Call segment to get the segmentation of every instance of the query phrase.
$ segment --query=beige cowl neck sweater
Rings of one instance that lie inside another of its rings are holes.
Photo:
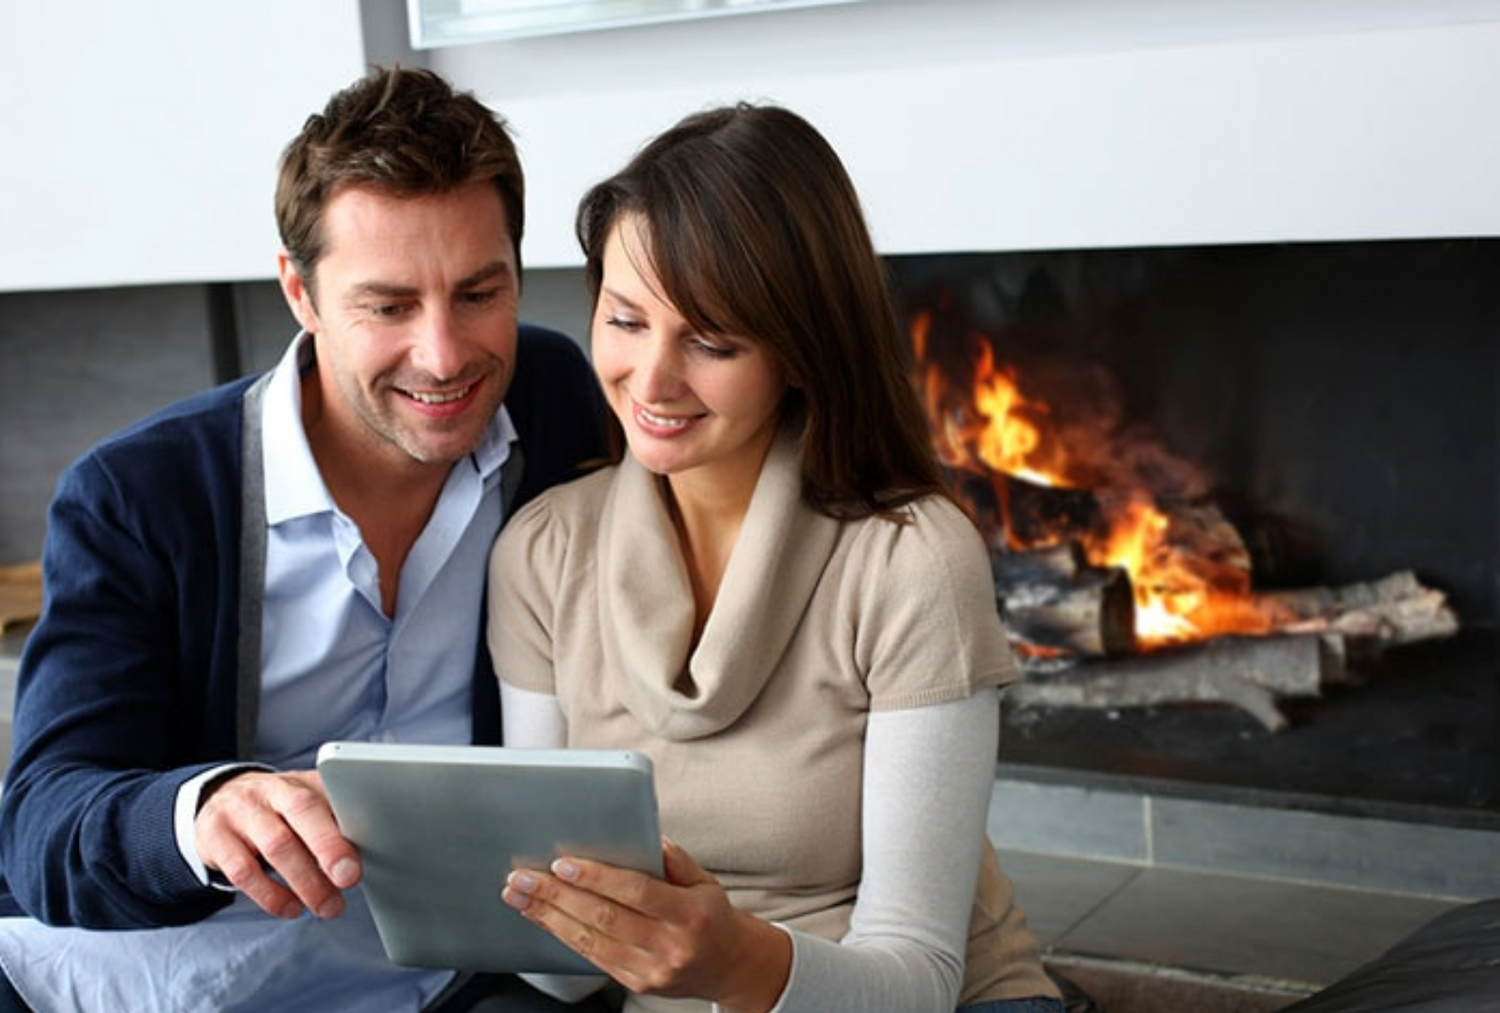
[[[567,722],[569,746],[645,751],[654,762],[663,829],[720,879],[738,908],[828,940],[845,936],[861,878],[861,800],[866,726],[871,713],[942,704],[1015,679],[1016,670],[997,615],[987,552],[974,526],[947,499],[925,498],[904,509],[904,524],[878,518],[843,522],[815,512],[802,501],[798,437],[783,431],[768,455],[710,616],[695,649],[692,643],[695,604],[659,479],[632,460],[541,495],[509,521],[491,563],[490,644],[500,678],[522,689],[556,696]],[[986,841],[969,932],[964,1000],[1053,994],[1011,889]],[[707,1009],[633,999],[631,1009]]]
[[[600,566],[599,629],[605,669],[622,674],[625,705],[654,734],[676,742],[717,734],[742,717],[773,677],[839,542],[840,523],[808,508],[801,500],[799,470],[785,465],[795,460],[797,440],[785,435],[773,450],[775,457],[757,485],[716,601],[695,651],[691,649],[696,607],[675,530],[656,477],[630,461],[622,467],[602,508],[598,547]]]

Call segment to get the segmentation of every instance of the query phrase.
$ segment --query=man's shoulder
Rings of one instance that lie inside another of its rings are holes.
[[[98,446],[100,450],[178,436],[209,436],[222,429],[238,431],[244,392],[259,377],[248,376],[194,394],[161,408],[105,438]]]
[[[606,412],[600,388],[582,347],[560,332],[529,324],[519,327],[516,369],[505,402],[518,435],[525,461],[522,486],[513,506],[518,506],[543,489],[579,476],[607,459]]]
[[[566,334],[544,326],[523,323],[518,326],[517,362],[515,379],[531,382],[552,377],[591,373],[587,357],[581,345]]]
[[[545,418],[551,426],[555,417],[577,416],[579,407],[587,408],[592,415],[598,403],[598,387],[583,347],[561,332],[535,325],[523,324],[519,326],[515,368],[504,403],[520,431],[524,443],[529,435],[527,422],[535,418]]]
[[[160,409],[102,439],[73,466],[75,471],[89,462],[120,475],[131,474],[148,481],[155,472],[175,476],[177,484],[190,471],[215,471],[225,468],[237,468],[240,457],[241,408],[245,391],[258,377],[248,376],[189,396]]]

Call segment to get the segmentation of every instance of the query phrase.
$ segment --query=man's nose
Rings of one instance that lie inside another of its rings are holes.
[[[460,375],[466,363],[465,343],[455,315],[444,307],[424,314],[413,342],[412,358],[415,366],[437,379],[450,379]]]

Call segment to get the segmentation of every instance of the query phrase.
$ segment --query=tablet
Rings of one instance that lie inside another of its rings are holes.
[[[500,895],[507,875],[516,868],[543,869],[562,854],[591,858],[661,876],[663,871],[652,766],[644,754],[622,751],[454,746],[334,741],[323,745],[316,763],[343,834],[359,848],[363,869],[362,885],[387,957],[399,965],[491,972],[600,973],[596,967],[504,903]]]

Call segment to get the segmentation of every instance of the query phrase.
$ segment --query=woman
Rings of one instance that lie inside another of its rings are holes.
[[[576,223],[594,299],[592,358],[629,450],[618,464],[540,498],[509,522],[491,560],[490,643],[500,677],[507,743],[638,750],[653,757],[664,830],[665,882],[575,858],[511,875],[503,897],[630,990],[625,1009],[858,1012],[1062,1010],[984,832],[998,736],[998,687],[1016,676],[995,608],[988,559],[979,534],[945,493],[922,415],[905,375],[900,328],[852,186],[835,152],[807,122],[785,109],[741,105],[689,116],[583,198]]]

